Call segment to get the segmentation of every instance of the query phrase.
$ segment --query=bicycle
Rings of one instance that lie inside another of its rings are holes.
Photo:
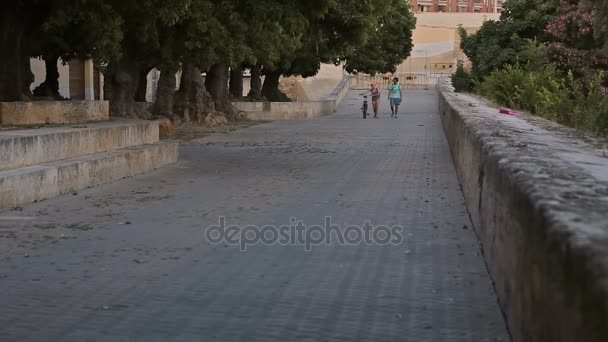
[[[368,109],[368,105],[367,96],[364,96],[363,104],[361,109],[362,109],[363,114],[363,118],[366,119],[368,115],[367,111]]]

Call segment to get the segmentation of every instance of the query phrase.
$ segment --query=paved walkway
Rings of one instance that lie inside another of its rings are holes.
[[[462,197],[436,109],[438,100],[432,91],[410,91],[399,119],[389,119],[387,103],[382,103],[383,118],[362,120],[359,100],[353,92],[335,115],[312,121],[276,122],[185,143],[180,163],[154,173],[27,206],[19,211],[0,213],[0,339],[8,341],[222,341],[508,341],[502,317]],[[251,225],[289,224],[292,216],[309,225],[323,223],[326,215],[339,225],[372,223],[403,226],[403,243],[396,245],[318,245],[308,252],[298,245],[253,245],[245,252],[230,244],[212,245],[204,240],[205,228],[217,222],[219,216],[225,216],[228,224]]]

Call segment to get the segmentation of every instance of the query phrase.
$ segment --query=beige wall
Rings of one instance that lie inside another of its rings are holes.
[[[417,25],[412,37],[414,45],[410,57],[403,62],[397,69],[397,73],[405,76],[414,75],[432,81],[441,75],[454,73],[458,60],[463,60],[467,67],[469,63],[466,57],[460,49],[460,39],[457,29],[460,24],[469,32],[475,32],[486,20],[498,20],[500,14],[486,13],[416,13]]]
[[[307,100],[312,101],[319,101],[323,100],[332,93],[344,78],[343,65],[322,64],[318,74],[313,77],[303,78],[296,78],[300,81],[302,88],[306,95]]]
[[[480,27],[484,21],[491,20],[498,20],[501,14],[487,13],[419,13],[415,15],[417,20],[417,27],[425,26],[451,28],[457,28],[459,24],[465,27]]]
[[[454,73],[458,60],[462,60],[468,65],[466,57],[459,48],[460,40],[457,29],[460,24],[469,32],[475,32],[486,20],[498,20],[501,14],[487,13],[416,13],[417,24],[412,36],[414,46],[410,57],[397,67],[396,74],[402,78],[403,83],[411,85],[433,83],[438,76]],[[337,72],[330,66],[325,66],[314,79],[326,79]],[[367,77],[359,77],[355,83],[360,86],[366,86],[372,78]],[[383,84],[383,76],[372,79]]]
[[[34,82],[30,86],[30,90],[34,89],[44,81],[46,77],[46,69],[44,61],[33,57],[30,61],[31,70],[34,75]],[[69,85],[69,66],[62,63],[61,60],[57,60],[59,75],[59,91],[60,95],[66,98],[70,98]]]

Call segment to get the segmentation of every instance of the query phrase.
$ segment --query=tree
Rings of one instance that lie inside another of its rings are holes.
[[[121,39],[120,29],[121,21],[115,17],[110,7],[102,0],[14,0],[4,4],[0,17],[0,101],[28,100],[32,97],[29,87],[33,80],[33,75],[30,70],[30,57],[45,57],[49,76],[39,92],[44,95],[58,96],[57,72],[56,68],[57,58],[61,57],[65,60],[75,56],[103,58],[117,52],[117,44]]]
[[[360,72],[370,74],[385,73],[389,72],[394,73],[398,65],[409,56],[413,46],[412,39],[412,32],[415,27],[415,18],[409,10],[406,2],[399,0],[390,0],[377,8],[376,19],[373,29],[366,43],[360,47],[355,48],[351,53],[343,57],[346,71],[353,73]]]
[[[18,101],[29,100],[32,95],[29,88],[34,79],[30,69],[29,61],[33,48],[31,43],[35,34],[40,28],[41,23],[56,3],[51,0],[47,1],[41,0],[17,0],[3,4],[0,13],[0,101]]]
[[[558,5],[556,0],[510,0],[505,3],[505,7],[499,21],[486,21],[477,32],[469,35],[463,27],[458,30],[461,37],[461,48],[472,63],[473,68],[472,73],[477,79],[482,79],[493,71],[499,69],[508,64],[513,64],[517,62],[526,63],[524,51],[529,48],[529,41],[533,40],[540,43],[547,42],[550,38],[545,29],[547,23],[556,16]]]
[[[121,116],[126,117],[141,116],[140,108],[136,104],[136,96],[142,75],[145,75],[158,60],[162,48],[160,40],[161,34],[164,30],[172,29],[183,18],[187,16],[193,0],[106,0],[112,7],[124,22],[123,29],[124,38],[121,45],[120,55],[109,62],[105,71],[104,93],[110,101],[110,111],[113,116]]]
[[[226,113],[231,117],[237,114],[230,103],[228,88],[228,68],[233,69],[231,86],[234,95],[240,95],[242,91],[242,69],[244,65],[252,67],[254,79],[252,93],[253,97],[258,97],[256,84],[258,67],[263,66],[264,70],[286,67],[285,61],[294,58],[297,50],[301,45],[301,41],[308,23],[307,13],[314,13],[327,7],[328,0],[318,0],[304,4],[295,0],[223,0],[221,10],[217,16],[226,19],[224,25],[230,33],[230,38],[225,45],[224,59],[219,63],[213,65],[207,74],[206,85],[214,99],[216,108]]]
[[[211,0],[198,0],[192,2],[188,10],[174,25],[167,27],[162,27],[159,38],[160,44],[155,59],[155,64],[161,71],[154,112],[160,115],[170,116],[176,115],[187,121],[193,119],[201,120],[206,115],[215,111],[215,106],[211,97],[206,88],[200,70],[206,70],[213,64],[221,59],[221,52],[216,47],[222,44],[229,38],[229,34],[215,14],[214,10],[216,5]],[[181,65],[181,73],[179,90],[175,92],[176,85],[175,76]]]
[[[603,55],[608,55],[608,0],[595,0],[593,4],[594,9],[597,14],[595,17],[595,24],[598,29],[594,30],[595,38],[603,42],[604,44],[604,49],[602,52]]]
[[[302,9],[308,23],[301,46],[294,55],[283,55],[281,61],[275,68],[265,68],[265,79],[261,95],[271,101],[286,101],[287,97],[278,90],[280,76],[293,76],[297,75],[308,77],[316,75],[322,63],[338,63],[356,48],[365,44],[374,26],[374,12],[378,6],[382,5],[370,0],[361,1],[353,0],[341,0],[343,1],[317,2],[318,8],[307,7]]]
[[[59,58],[66,64],[73,58],[92,59],[100,65],[108,61],[119,53],[122,39],[122,21],[114,12],[110,6],[100,0],[78,1],[56,1],[56,5],[49,11],[48,16],[34,36],[32,43],[33,47],[32,55],[44,59],[46,67],[46,80],[34,90],[34,96],[40,96],[60,98],[57,63]]]
[[[247,27],[246,42],[250,49],[243,61],[237,62],[232,67],[233,72],[230,84],[234,96],[242,93],[242,70],[244,66],[251,68],[251,74],[252,85],[250,95],[255,98],[259,98],[261,90],[261,66],[270,69],[285,67],[285,61],[295,58],[295,54],[302,44],[302,37],[308,25],[308,21],[304,9],[298,1],[290,0],[279,1],[275,0],[246,0],[241,2],[239,10],[247,14],[245,18]],[[324,7],[323,2],[320,7]]]

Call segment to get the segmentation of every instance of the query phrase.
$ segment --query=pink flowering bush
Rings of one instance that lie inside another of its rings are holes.
[[[562,0],[559,6],[552,0],[545,0],[547,5],[554,10],[544,12],[545,16],[535,16],[530,4],[538,4],[522,0],[516,0],[513,4],[530,10],[519,16],[512,15],[508,10],[499,21],[489,25],[484,24],[486,30],[466,38],[463,50],[471,56],[480,83],[476,82],[477,90],[484,96],[501,105],[529,112],[566,125],[608,136],[608,0],[604,15],[598,14],[593,0]],[[543,33],[526,38],[525,32],[512,28],[529,27],[530,22],[540,22],[539,26]]]
[[[566,71],[572,71],[575,77],[584,79],[588,77],[589,72],[595,76],[597,70],[608,70],[608,58],[602,54],[603,42],[597,39],[594,28],[597,22],[595,19],[595,11],[587,1],[562,1],[562,5],[558,16],[554,19],[548,22],[546,26],[546,31],[552,39],[547,48],[547,57],[552,62],[560,69]]]

